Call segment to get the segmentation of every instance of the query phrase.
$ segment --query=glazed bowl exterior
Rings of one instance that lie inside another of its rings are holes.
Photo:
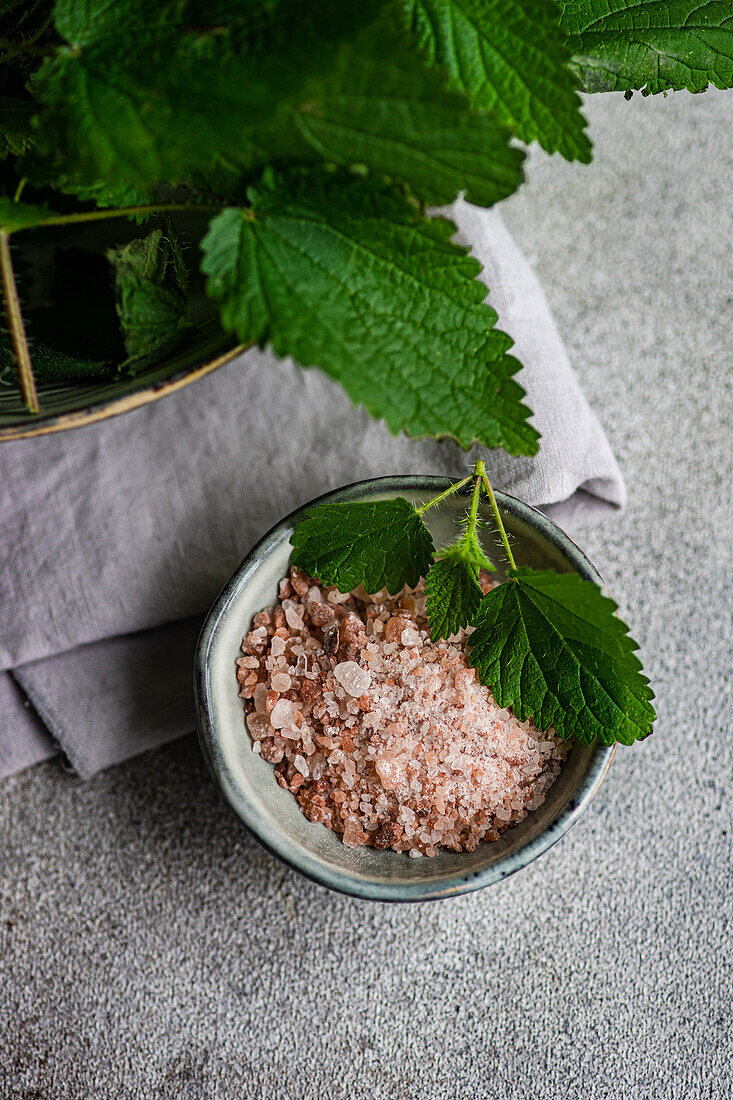
[[[574,744],[544,803],[494,843],[480,843],[474,852],[456,853],[442,850],[433,858],[412,859],[404,854],[365,847],[347,848],[333,831],[307,820],[291,793],[277,786],[272,767],[252,751],[236,679],[236,664],[242,638],[256,613],[276,601],[279,579],[286,574],[290,559],[289,539],[295,524],[315,503],[371,500],[402,496],[414,503],[423,503],[452,484],[447,477],[413,475],[382,478],[355,483],[319,498],[283,519],[252,549],[218,597],[201,630],[195,661],[195,694],[200,743],[211,772],[235,813],[267,849],[298,871],[322,885],[359,898],[389,901],[420,901],[457,895],[500,882],[544,853],[574,825],[596,793],[610,765],[614,747]],[[495,494],[518,564],[575,573],[600,585],[603,581],[591,563],[566,534],[539,511],[504,493]],[[456,526],[465,508],[465,495],[457,493],[423,516],[437,547],[455,537]],[[497,564],[503,560],[488,506],[484,507],[487,552]]]

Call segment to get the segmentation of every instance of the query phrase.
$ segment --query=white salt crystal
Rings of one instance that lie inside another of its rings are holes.
[[[375,765],[376,770],[386,790],[392,790],[399,784],[401,776],[400,769],[390,757],[385,755],[377,758]]]
[[[272,676],[271,681],[271,685],[272,689],[280,693],[283,693],[289,690],[291,686],[291,678],[287,673],[279,672]]]
[[[418,646],[422,644],[422,639],[420,634],[414,627],[406,627],[401,634],[401,642],[403,646],[408,647]]]
[[[271,647],[271,654],[276,657],[284,654],[286,648],[284,639],[277,635],[275,635],[272,640]]]
[[[272,726],[276,729],[281,729],[293,725],[294,721],[296,708],[290,700],[283,699],[279,699],[275,704],[270,715],[270,719]]]
[[[327,602],[334,604],[341,604],[347,602],[350,597],[350,593],[341,593],[335,589],[327,594]]]
[[[294,767],[305,777],[307,777],[309,772],[307,763],[302,755],[296,754],[293,760]]]
[[[245,657],[238,658],[236,662],[237,666],[246,668],[255,669],[259,668],[259,659],[253,656],[243,656]]]
[[[302,618],[293,607],[288,607],[285,611],[286,622],[291,629],[301,631],[304,625]]]
[[[333,671],[336,679],[348,694],[356,698],[364,694],[370,685],[371,681],[371,674],[354,661],[346,661],[336,665]]]

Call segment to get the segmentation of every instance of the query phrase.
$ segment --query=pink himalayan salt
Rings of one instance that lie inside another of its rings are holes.
[[[493,840],[542,803],[569,749],[550,729],[544,733],[499,707],[466,661],[467,632],[437,643],[430,642],[422,586],[391,597],[385,591],[368,597],[361,589],[348,594],[317,586],[311,579],[295,570],[280,583],[282,604],[259,614],[242,647],[248,662],[237,670],[247,678],[242,692],[253,749],[274,767],[278,783],[294,794],[307,818],[337,831],[348,846],[365,845],[431,857],[441,845],[456,851],[474,849],[480,840]],[[481,583],[486,591],[492,582],[484,574]]]
[[[270,721],[273,729],[280,730],[285,727],[292,726],[295,721],[296,707],[292,702],[286,699],[279,699],[275,704],[270,714]]]
[[[351,696],[357,698],[363,695],[371,684],[371,677],[369,672],[354,661],[346,661],[336,665],[333,671],[334,677],[347,693]]]

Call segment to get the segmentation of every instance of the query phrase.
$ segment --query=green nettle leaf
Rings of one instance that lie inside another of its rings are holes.
[[[414,587],[429,568],[434,554],[433,540],[415,508],[402,497],[390,500],[358,503],[322,504],[311,511],[297,524],[291,537],[293,564],[328,585],[336,585],[343,593],[362,585],[370,594],[385,588],[394,595],[406,585]]]
[[[404,0],[411,33],[428,60],[445,70],[453,87],[469,96],[477,106],[488,108],[523,141],[537,140],[549,152],[557,151],[570,160],[591,161],[591,149],[573,76],[567,67],[571,56],[558,22],[558,10],[553,0]]]
[[[479,607],[483,594],[479,581],[479,570],[495,571],[495,567],[486,556],[478,540],[476,515],[472,508],[467,519],[463,533],[456,542],[441,549],[436,556],[437,560],[428,573],[425,583],[426,604],[432,641],[448,637],[470,624]]]
[[[185,289],[176,273],[177,268],[174,248],[161,229],[155,229],[148,236],[107,251],[106,255],[114,270],[117,310],[127,353],[131,360],[147,359],[170,350],[182,340],[191,328]]]
[[[520,365],[507,353],[512,341],[494,327],[497,315],[483,300],[486,288],[476,280],[480,265],[449,240],[455,228],[447,220],[423,218],[397,191],[367,180],[321,173],[265,179],[259,189],[250,189],[251,209],[228,208],[214,219],[202,244],[208,293],[219,301],[223,326],[245,342],[271,343],[279,356],[293,355],[303,366],[317,365],[342,384],[355,402],[363,403],[372,415],[384,418],[390,430],[417,436],[451,436],[466,447],[476,440],[517,453],[536,453],[538,433],[526,422],[530,412],[522,403],[523,391],[513,378]]]
[[[477,611],[483,594],[478,582],[478,569],[468,563],[459,555],[447,552],[430,569],[425,582],[426,606],[430,627],[431,639],[435,641],[452,635],[469,624]]]
[[[0,196],[0,231],[10,233],[34,226],[45,221],[55,213],[44,205],[37,205],[15,202],[9,197]]]
[[[499,705],[511,708],[522,721],[531,718],[542,731],[553,725],[560,737],[591,743],[595,738],[608,745],[617,740],[627,745],[650,734],[654,720],[653,695],[635,652],[637,647],[615,610],[616,606],[596,585],[576,575],[521,569],[510,573],[511,579],[485,595],[473,624],[478,628],[471,636],[470,662],[477,670],[482,683],[491,688]]]
[[[406,182],[418,199],[431,204],[449,203],[462,189],[470,201],[487,206],[511,194],[523,181],[523,153],[509,144],[511,134],[488,113],[472,110],[463,96],[445,92],[438,74],[422,65],[409,48],[392,45],[388,28],[380,22],[376,31],[341,49],[332,71],[306,85],[300,103],[288,114],[288,125],[280,138],[281,150],[270,136],[270,155],[305,161],[324,161],[342,165],[363,164],[373,172]]]
[[[685,89],[694,92],[705,90],[710,83],[721,89],[733,87],[733,7],[729,0],[620,0],[604,0],[603,5],[591,0],[557,0],[563,29],[573,56],[573,65],[581,75],[585,89],[592,92],[640,89],[646,94]]]
[[[252,137],[275,115],[281,104],[296,97],[307,77],[327,66],[343,38],[350,38],[377,12],[376,0],[362,3],[327,0],[314,6],[291,0],[272,3],[235,0],[225,6],[175,2],[150,4],[147,0],[59,0],[54,11],[57,30],[69,45],[44,61],[31,83],[31,91],[45,107],[37,123],[38,154],[45,159],[46,169],[69,190],[75,186],[88,194],[91,189],[130,188],[143,191],[159,183],[175,184],[217,168],[221,160],[262,165],[262,152]]]

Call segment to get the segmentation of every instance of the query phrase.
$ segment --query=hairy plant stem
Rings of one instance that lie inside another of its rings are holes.
[[[456,492],[472,480],[473,473],[460,481],[453,484],[448,488],[433,498],[423,505],[416,509],[417,514],[421,516],[429,509],[435,506],[443,500]]]
[[[472,475],[474,482],[470,505],[467,515],[465,537],[469,536],[475,532],[477,524],[477,518],[482,482],[485,472],[484,463],[480,460],[476,462]]]
[[[180,202],[169,202],[171,203],[143,204],[90,211],[64,215],[52,215],[31,225],[14,230],[5,230],[8,235],[12,232],[21,232],[34,229],[83,223],[142,214],[150,214],[170,212],[189,212],[193,211],[218,212],[224,208],[223,204],[204,204]]]
[[[8,323],[15,356],[20,388],[24,403],[30,412],[38,414],[40,410],[30,354],[18,295],[9,242],[9,234],[5,231],[0,231],[0,266]]]
[[[516,571],[516,565],[506,532],[491,484],[485,471],[484,463],[479,463],[482,467],[481,475],[483,483],[492,511],[504,550],[511,569]]]

